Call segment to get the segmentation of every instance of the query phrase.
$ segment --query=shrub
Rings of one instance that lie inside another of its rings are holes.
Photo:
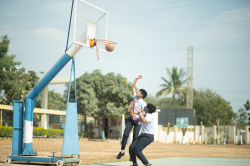
[[[0,126],[0,137],[12,136],[12,132],[13,128],[11,127],[4,126]]]
[[[79,133],[79,136],[83,136],[85,139],[88,135],[88,133],[86,132],[83,132]]]
[[[59,130],[60,134],[60,136],[64,136],[64,130]]]
[[[33,127],[33,136],[45,136],[46,134],[46,129],[45,129],[41,127]]]
[[[95,132],[91,131],[93,132],[87,132],[87,136],[90,136],[91,137],[95,135]]]
[[[48,136],[46,137],[54,137],[54,138],[58,136],[63,136],[64,134],[64,130],[52,129],[47,129],[46,135]]]
[[[63,136],[64,134],[64,130],[52,129],[47,129],[47,130],[41,127],[33,127],[33,136],[37,136],[36,137],[40,136],[45,137],[43,136],[52,137]],[[0,137],[3,137],[12,136],[13,127],[1,126],[0,127]]]

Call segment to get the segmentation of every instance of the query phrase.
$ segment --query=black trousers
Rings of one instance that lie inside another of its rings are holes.
[[[151,143],[153,142],[154,138],[154,136],[147,134],[142,133],[142,134],[133,141],[129,148],[130,158],[131,159],[133,163],[137,163],[136,158],[136,156],[140,159],[142,163],[146,165],[146,164],[150,163],[148,161],[142,152],[143,149]]]
[[[138,137],[141,127],[138,123],[139,122],[135,121],[130,117],[128,119],[127,117],[126,127],[124,131],[122,142],[122,145],[121,150],[124,150],[126,146],[127,140],[127,139],[129,136],[129,134],[133,127],[134,127],[133,132],[133,141]]]

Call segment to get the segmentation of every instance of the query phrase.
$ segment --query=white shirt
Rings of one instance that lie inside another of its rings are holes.
[[[141,120],[142,123],[141,128],[141,133],[150,134],[150,135],[154,135],[155,131],[154,130],[154,118],[153,114],[149,113],[148,112],[144,118],[148,121],[145,123],[144,124]],[[140,117],[136,116],[137,119],[140,119]]]
[[[136,92],[133,96],[134,101],[132,102],[134,102],[132,107],[133,111],[133,112],[137,112],[136,109],[136,107],[140,107],[138,108],[143,111],[146,106],[147,106],[146,102],[142,99],[139,99],[139,101],[136,95]],[[136,115],[135,113],[134,115]]]

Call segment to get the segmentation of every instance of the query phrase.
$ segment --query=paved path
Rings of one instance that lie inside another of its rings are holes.
[[[161,159],[153,159],[148,161],[153,165],[151,166],[227,166],[225,165],[234,166],[245,166],[250,165],[250,159],[237,159],[219,158],[165,158]],[[122,162],[118,163],[107,163],[103,164],[87,165],[90,166],[130,166],[131,164],[131,162]],[[138,160],[138,165],[141,166],[143,166],[143,164],[139,161]]]
[[[151,166],[228,166],[249,166],[250,164],[250,159],[239,159],[219,158],[175,158],[171,157],[173,158],[154,159],[148,161],[153,165]],[[88,165],[81,165],[84,166],[130,166],[131,164],[131,162],[127,161],[126,162],[106,163],[102,164]],[[0,166],[19,166],[22,164],[8,164],[0,163]],[[139,161],[138,160],[138,165],[141,166],[143,166],[143,164]]]

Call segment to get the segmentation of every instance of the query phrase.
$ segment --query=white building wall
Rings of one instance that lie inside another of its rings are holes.
[[[250,144],[250,126],[245,126],[245,144]]]

